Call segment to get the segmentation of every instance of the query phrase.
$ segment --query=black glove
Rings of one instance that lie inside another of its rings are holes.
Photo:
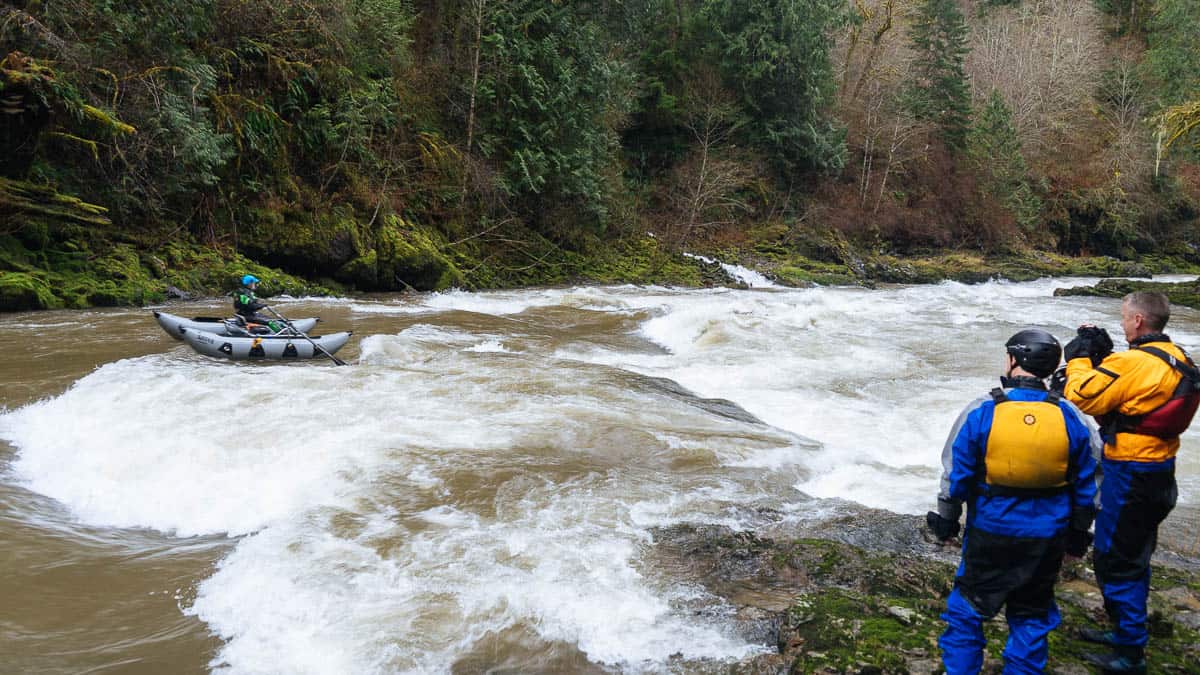
[[[1088,530],[1079,530],[1072,528],[1068,528],[1066,538],[1065,551],[1067,555],[1078,558],[1082,558],[1093,540],[1093,535]]]
[[[960,523],[956,520],[951,520],[944,518],[936,512],[929,511],[926,518],[927,524],[938,540],[944,542],[949,540],[957,535],[960,530]]]
[[[1064,392],[1067,381],[1065,366],[1061,366],[1050,377],[1048,385],[1049,390],[1061,394]]]
[[[1094,368],[1113,351],[1113,342],[1105,329],[1093,326],[1080,326],[1077,331],[1077,336],[1068,343],[1063,350],[1064,357],[1068,362],[1076,358],[1089,357]]]

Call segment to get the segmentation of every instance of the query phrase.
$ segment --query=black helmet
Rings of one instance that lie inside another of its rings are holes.
[[[1018,365],[1023,369],[1038,377],[1044,378],[1050,376],[1058,366],[1062,352],[1061,346],[1055,337],[1044,330],[1031,328],[1020,331],[1011,337],[1006,343],[1006,351],[1015,358]]]

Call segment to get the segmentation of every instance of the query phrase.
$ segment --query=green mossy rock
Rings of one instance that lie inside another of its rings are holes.
[[[1159,292],[1166,294],[1171,303],[1197,309],[1200,309],[1200,282],[1183,282],[1177,283],[1129,280],[1125,279],[1104,279],[1094,286],[1084,287],[1059,288],[1054,291],[1054,296],[1068,296],[1101,297],[1119,299],[1132,292],[1144,291]]]
[[[599,247],[590,252],[571,257],[566,271],[571,279],[596,283],[640,283],[688,286],[709,286],[730,282],[724,275],[714,276],[701,261],[670,251],[655,237],[644,236],[622,239],[604,247]]]
[[[310,282],[253,261],[241,254],[226,254],[201,245],[172,242],[156,250],[141,254],[144,266],[155,275],[164,287],[168,285],[189,293],[212,295],[225,295],[237,288],[243,275],[252,274],[260,279],[259,296],[266,297],[282,294],[295,296],[312,295],[330,295],[331,289],[323,285]]]
[[[450,259],[440,252],[439,247],[429,232],[408,223],[398,216],[388,217],[376,234],[377,278],[381,290],[407,286],[419,290],[442,290],[462,285],[464,279],[461,272]]]
[[[464,285],[464,276],[452,259],[441,251],[442,243],[432,229],[414,225],[395,215],[388,215],[361,222],[351,206],[343,205],[315,213],[254,211],[255,219],[242,241],[243,251],[256,258],[316,277],[329,277],[363,291],[440,290]]]
[[[440,250],[439,243],[430,232],[406,222],[398,216],[388,216],[372,235],[373,246],[341,267],[335,277],[362,290],[381,291],[412,289],[423,291],[443,290],[464,285],[464,276],[455,263]]]
[[[817,529],[823,536],[772,538],[715,525],[683,524],[657,529],[647,564],[659,566],[684,583],[696,583],[731,606],[734,630],[747,639],[775,648],[727,667],[723,673],[920,673],[941,672],[940,650],[936,641],[946,626],[940,617],[953,584],[959,550],[930,543],[924,538],[923,519],[839,504],[848,514]],[[1194,557],[1184,557],[1177,568],[1154,565],[1148,617],[1150,672],[1192,672],[1200,651],[1200,578]],[[1078,628],[1104,626],[1107,620],[1092,570],[1084,562],[1067,563],[1055,591],[1064,626],[1051,633],[1049,673],[1088,673],[1081,656],[1098,648],[1078,638]],[[1002,616],[983,625],[987,643],[983,673],[1000,672],[1007,629]],[[834,540],[825,536],[848,538],[857,543]]]
[[[44,276],[22,272],[0,271],[0,311],[19,311],[33,309],[51,309],[63,307],[63,302],[51,290]]]
[[[344,265],[337,273],[338,278],[357,288],[370,289],[377,287],[379,282],[378,263],[378,256],[377,251],[373,248]]]
[[[51,188],[23,181],[0,177],[0,220],[18,219],[24,230],[32,221],[43,222],[73,222],[78,224],[108,226],[112,223],[105,215],[108,210],[103,207],[85,202],[76,197],[60,193]]]
[[[836,266],[829,269],[812,269],[807,266],[793,265],[783,265],[771,271],[770,275],[776,282],[786,286],[795,287],[804,287],[813,285],[832,286],[853,285],[857,283],[857,279],[844,268]]]
[[[15,237],[0,237],[0,312],[52,308],[83,308],[95,306],[137,306],[166,300],[169,290],[199,295],[223,295],[236,288],[242,275],[250,273],[262,279],[260,290],[263,297],[284,293],[294,295],[328,295],[330,289],[272,269],[236,254],[224,254],[202,245],[175,241],[151,251],[139,251],[134,244],[79,240],[52,240],[46,249],[34,251],[24,248]]]
[[[9,235],[0,235],[0,271],[29,272],[34,269],[34,255],[16,238]]]
[[[317,212],[303,212],[295,210],[277,211],[258,209],[252,211],[254,218],[239,242],[243,252],[252,258],[314,276],[331,275],[365,249],[361,229],[352,207],[343,205]]]

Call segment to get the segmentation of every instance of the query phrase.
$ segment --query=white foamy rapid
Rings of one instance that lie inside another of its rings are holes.
[[[758,506],[804,515],[807,495],[842,498],[906,513],[924,512],[934,501],[944,436],[963,405],[995,385],[1007,336],[1031,324],[1065,337],[1083,320],[1118,330],[1116,302],[1051,296],[1061,281],[913,287],[687,291],[626,286],[470,294],[458,292],[376,301],[308,301],[343,305],[364,321],[397,321],[397,328],[363,338],[358,362],[347,368],[310,366],[246,367],[197,358],[185,349],[103,365],[60,396],[0,414],[0,436],[19,450],[11,471],[32,489],[58,499],[87,524],[152,528],[181,536],[218,533],[243,535],[187,608],[224,640],[212,667],[233,673],[445,672],[506,639],[535,638],[620,670],[665,670],[675,653],[687,664],[740,658],[763,648],[738,639],[727,616],[701,590],[662,575],[642,560],[655,526],[693,520],[742,527],[744,514]],[[1182,502],[1197,499],[1197,435],[1189,432],[1180,459]],[[1182,309],[1172,321],[1172,335],[1184,345],[1200,346],[1197,313]]]
[[[708,264],[718,264],[728,277],[733,280],[742,283],[751,288],[780,288],[780,286],[758,271],[750,269],[740,265],[724,263],[706,256],[684,253],[685,257],[700,260]]]

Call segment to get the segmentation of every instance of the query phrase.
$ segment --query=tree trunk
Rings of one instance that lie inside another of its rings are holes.
[[[467,125],[467,139],[464,157],[469,160],[473,139],[477,87],[479,78],[483,15],[486,0],[474,0],[473,5],[475,12],[475,37],[472,70],[472,77]],[[460,200],[464,203],[466,199],[469,173],[464,167]]]

